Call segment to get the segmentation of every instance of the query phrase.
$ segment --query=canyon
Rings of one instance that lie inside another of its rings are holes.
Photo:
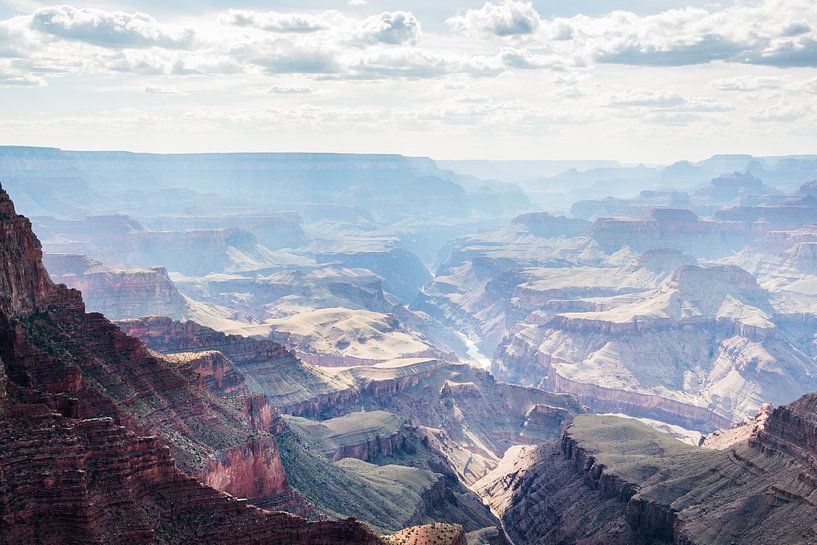
[[[493,168],[490,163],[438,162],[425,158],[330,154],[223,154],[166,156],[0,148],[0,176],[32,220],[19,216],[6,193],[0,194],[2,237],[0,288],[0,446],[0,541],[58,543],[402,543],[467,545],[707,543],[809,543],[813,536],[815,434],[817,377],[817,240],[814,184],[786,177],[817,171],[808,159],[772,161],[735,155],[659,169],[608,164],[513,182],[483,178],[474,168]]]

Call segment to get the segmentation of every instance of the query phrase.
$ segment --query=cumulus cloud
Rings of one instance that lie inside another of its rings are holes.
[[[598,63],[656,66],[678,66],[723,61],[738,63],[761,64],[784,67],[801,66],[817,66],[817,34],[804,16],[817,19],[817,5],[805,0],[767,0],[756,4],[742,4],[714,11],[698,8],[671,9],[654,15],[642,16],[628,11],[616,11],[600,17],[577,16],[570,18],[556,18],[542,22],[539,38],[559,52],[579,53]]]
[[[469,9],[447,20],[448,25],[454,30],[474,34],[492,34],[498,36],[507,36],[531,34],[537,31],[540,27],[541,19],[538,13],[530,2],[522,2],[511,0],[504,0],[500,5],[487,2],[479,9]]]
[[[171,73],[174,65],[172,60],[163,56],[149,53],[139,52],[121,51],[111,55],[101,55],[95,58],[95,63],[101,68],[106,68],[115,72],[126,73],[130,73],[142,75],[165,75]]]
[[[397,45],[404,44],[416,44],[419,38],[421,30],[420,22],[409,12],[398,11],[394,12],[385,12],[377,16],[366,18],[355,31],[355,40],[360,42],[369,44],[380,43]]]
[[[151,16],[143,13],[128,13],[120,11],[106,11],[89,8],[76,8],[69,6],[55,6],[35,11],[31,18],[31,27],[39,32],[68,40],[73,40],[110,48],[143,48],[156,46],[168,48],[185,48],[191,45],[195,34],[193,30],[169,24],[161,24]]]
[[[327,23],[317,16],[295,13],[263,12],[259,12],[244,10],[231,10],[222,18],[223,23],[243,27],[253,27],[272,32],[287,33],[310,33],[328,29]]]

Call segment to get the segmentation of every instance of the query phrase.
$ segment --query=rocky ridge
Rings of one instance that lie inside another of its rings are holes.
[[[718,451],[683,444],[630,419],[600,416],[579,416],[565,432],[560,442],[530,449],[501,464],[497,471],[478,484],[502,517],[516,544],[679,543],[686,545],[772,543],[811,543],[817,535],[817,529],[811,523],[817,510],[817,482],[814,478],[814,427],[817,394],[810,394],[791,404],[769,411],[754,425],[750,436]]]

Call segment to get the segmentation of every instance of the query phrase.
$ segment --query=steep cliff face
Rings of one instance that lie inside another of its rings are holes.
[[[651,209],[641,217],[631,218],[600,218],[594,223],[591,234],[604,250],[611,253],[626,246],[641,252],[648,250],[662,248],[672,248],[700,257],[714,258],[729,254],[734,250],[744,247],[753,237],[751,230],[742,223],[699,219],[692,211],[681,209]]]
[[[190,367],[190,371],[200,376],[206,388],[218,396],[223,397],[230,395],[242,395],[251,393],[243,376],[236,368],[232,362],[221,352],[214,350],[208,350],[199,352],[182,352],[165,355],[166,360],[173,363]]]
[[[816,395],[810,395],[770,413],[748,438],[719,451],[687,446],[631,420],[598,416],[579,416],[557,444],[544,445],[507,461],[477,485],[501,515],[516,544],[676,543],[685,545],[775,543],[811,543],[817,535],[812,522],[817,511],[817,484],[813,462]]]
[[[182,352],[195,352],[213,350],[220,352],[231,360],[240,365],[247,365],[257,363],[270,363],[282,360],[296,361],[294,356],[277,342],[226,334],[190,321],[178,322],[168,317],[150,316],[134,320],[123,320],[116,323],[125,334],[139,339],[152,349],[167,354]]]
[[[562,216],[553,216],[547,213],[527,213],[516,217],[512,221],[512,223],[525,226],[533,235],[543,238],[556,237],[568,237],[584,235],[590,230],[592,224],[586,220],[569,218]]]
[[[2,276],[0,274],[0,309],[11,316],[32,312],[45,303],[48,297],[54,293],[54,288],[42,263],[42,253],[41,246],[31,229],[31,224],[28,219],[16,214],[13,204],[6,193],[0,189],[0,258],[3,264]]]
[[[154,267],[147,269],[109,270],[102,267],[100,263],[82,256],[60,255],[45,255],[44,262],[53,281],[80,291],[87,308],[92,311],[101,313],[111,320],[134,318],[150,315],[166,316],[182,320],[189,312],[188,306],[183,296],[179,293],[164,267]],[[87,268],[81,270],[82,257],[86,259]]]
[[[249,544],[261,542],[325,543],[377,543],[377,537],[355,521],[309,524],[297,517],[260,511],[189,477],[194,474],[225,491],[246,497],[273,496],[286,491],[286,481],[274,436],[256,428],[246,413],[211,396],[194,377],[182,375],[176,367],[150,355],[139,341],[126,336],[99,314],[86,314],[79,293],[51,283],[41,261],[41,250],[28,221],[16,214],[7,194],[0,190],[0,263],[3,297],[0,301],[0,357],[2,361],[0,409],[0,541],[11,543],[202,543]]]

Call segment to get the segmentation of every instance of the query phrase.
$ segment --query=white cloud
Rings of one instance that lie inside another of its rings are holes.
[[[448,25],[455,30],[472,34],[492,34],[498,36],[507,36],[531,34],[539,29],[541,22],[541,18],[530,2],[522,2],[511,0],[504,0],[500,5],[487,2],[479,9],[469,9],[447,20]]]
[[[613,95],[606,105],[614,107],[639,107],[662,108],[670,108],[686,104],[687,100],[683,97],[677,94],[664,91],[655,91],[648,89],[640,89],[636,90],[629,90],[623,93]]]
[[[755,91],[780,89],[784,86],[785,82],[784,78],[768,76],[763,77],[741,76],[736,77],[719,79],[710,82],[710,86],[719,91],[730,91],[751,92]]]
[[[315,90],[308,86],[300,85],[282,84],[272,86],[269,90],[269,94],[313,94]]]
[[[144,92],[149,94],[164,95],[183,95],[186,94],[177,89],[171,87],[167,87],[154,85],[149,85],[144,88]]]
[[[128,13],[120,11],[112,12],[89,8],[76,8],[69,6],[55,6],[35,11],[31,18],[31,27],[40,32],[64,39],[73,40],[110,48],[141,48],[157,46],[168,48],[184,48],[191,46],[195,33],[192,29],[161,23],[149,15],[142,13]]]
[[[546,55],[531,53],[529,50],[521,48],[503,48],[500,53],[500,57],[504,65],[509,68],[524,69],[534,69],[549,68],[558,70],[564,68],[565,64],[565,59],[552,55]]]
[[[262,49],[256,53],[252,51],[252,55],[249,59],[252,63],[263,68],[269,74],[299,73],[304,74],[333,74],[343,72],[344,68],[340,61],[338,51],[331,49],[304,47],[294,47],[272,43],[268,49]]]
[[[307,14],[270,12],[258,12],[246,10],[231,10],[222,18],[223,23],[243,27],[253,27],[272,32],[287,33],[310,33],[328,29],[328,24],[319,17]]]
[[[817,5],[807,0],[766,0],[756,4],[742,4],[714,11],[698,8],[671,9],[654,15],[641,16],[628,11],[616,11],[600,17],[577,16],[543,21],[539,38],[558,53],[581,54],[598,63],[656,66],[680,66],[722,61],[780,66],[817,66],[817,33],[804,17],[817,20]]]
[[[28,74],[17,74],[0,72],[0,87],[43,87],[47,85],[45,79],[39,76]]]
[[[416,44],[420,37],[421,27],[420,22],[409,12],[398,11],[394,12],[385,12],[377,16],[366,18],[356,30],[354,41],[371,44],[380,43],[396,45],[407,44]]]
[[[466,74],[474,76],[491,76],[501,73],[504,69],[496,58],[449,55],[439,54],[428,50],[417,48],[379,48],[363,54],[348,66],[348,71],[344,77],[355,79],[420,79],[440,77],[451,74]]]
[[[771,123],[790,123],[806,117],[813,113],[812,107],[800,105],[774,104],[758,108],[751,115],[751,120],[760,122]]]
[[[363,6],[367,4],[367,0],[348,0],[347,4],[352,7],[358,7]]]

